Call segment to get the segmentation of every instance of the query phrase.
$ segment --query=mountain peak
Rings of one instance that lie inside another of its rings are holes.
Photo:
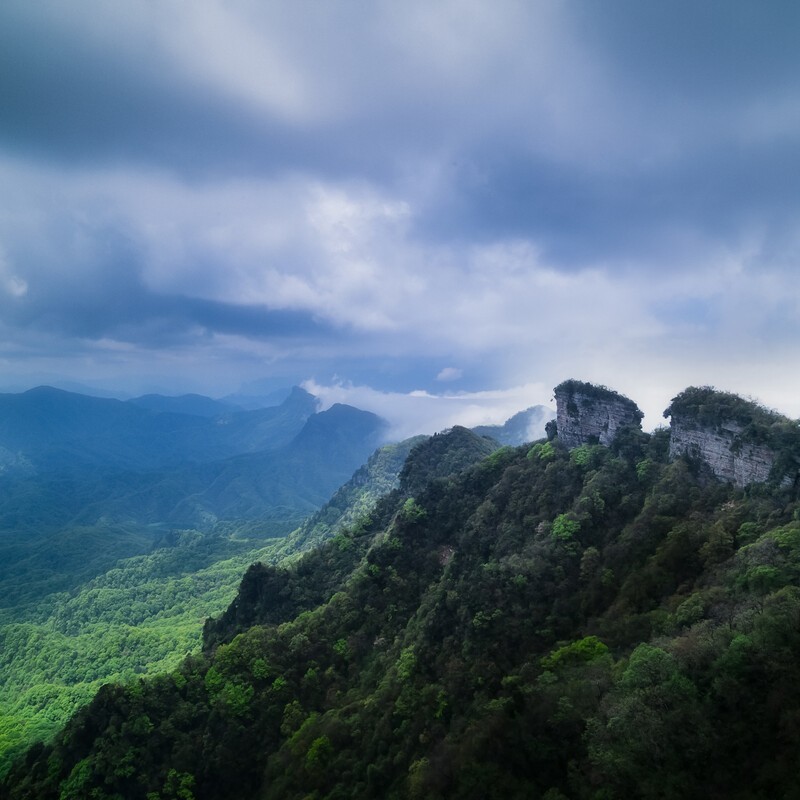
[[[288,395],[280,404],[281,407],[293,407],[306,409],[311,414],[316,413],[319,409],[319,402],[318,398],[299,386],[293,386]]]
[[[495,451],[498,447],[495,441],[479,435],[468,429],[461,426],[455,426],[449,430],[433,435],[413,448],[410,453],[400,474],[400,486],[402,491],[413,496],[426,485],[437,478],[447,477],[468,467]]]
[[[641,427],[642,412],[632,400],[606,387],[571,379],[563,382],[554,389],[557,407],[557,426],[559,439],[569,448],[592,442],[608,445],[612,442],[619,429],[630,425]]]

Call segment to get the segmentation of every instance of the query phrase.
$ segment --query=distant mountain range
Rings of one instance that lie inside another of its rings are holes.
[[[317,399],[297,386],[277,406],[245,411],[228,402],[195,395],[176,397],[149,394],[129,401],[92,397],[49,387],[39,387],[20,394],[0,394],[0,530],[51,529],[68,524],[93,524],[101,519],[127,523],[207,526],[222,518],[280,520],[283,531],[291,529],[301,517],[315,510],[358,468],[386,437],[386,424],[375,415],[341,404],[319,413]],[[512,446],[542,435],[551,410],[537,405],[514,416],[502,426],[480,426],[474,432]]]
[[[285,536],[322,505],[384,441],[387,425],[374,414],[340,404],[318,413],[316,398],[295,387],[279,406],[251,411],[232,411],[213,417],[168,410],[159,411],[130,402],[92,397],[43,387],[15,395],[0,395],[0,587],[5,587],[0,608],[13,608],[54,591],[64,591],[108,569],[116,560],[148,552],[168,532],[183,529],[210,531],[227,519],[239,529],[255,524],[259,538]],[[209,399],[177,397],[173,407],[211,408]]]
[[[241,406],[221,400],[215,400],[205,396],[196,394],[187,394],[175,397],[158,394],[148,394],[126,401],[129,403],[155,412],[167,412],[212,418],[244,410]]]
[[[206,526],[220,518],[279,518],[284,531],[320,505],[359,467],[383,440],[387,425],[374,414],[339,404],[319,413],[315,397],[296,387],[280,405],[252,411],[230,410],[226,405],[197,395],[174,398],[147,397],[128,402],[95,398],[43,387],[16,395],[0,395],[0,528],[51,527],[72,523],[91,524],[102,518],[128,523]]]
[[[6,455],[5,472],[14,472],[14,459],[37,473],[73,473],[99,467],[143,472],[174,467],[189,463],[205,463],[241,454],[276,448],[288,444],[317,410],[317,399],[298,387],[278,406],[251,411],[233,410],[225,404],[198,396],[167,398],[152,395],[126,402],[77,394],[49,387],[39,387],[23,393],[0,395],[0,446]]]
[[[515,414],[502,425],[485,425],[472,428],[474,432],[481,436],[489,436],[504,445],[516,446],[545,437],[545,424],[556,417],[555,410],[543,405],[535,405]]]

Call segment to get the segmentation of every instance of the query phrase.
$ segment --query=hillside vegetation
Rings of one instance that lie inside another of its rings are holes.
[[[243,523],[217,524],[212,531],[171,531],[156,542],[152,553],[114,560],[107,554],[108,566],[98,572],[99,555],[82,572],[80,562],[88,558],[87,547],[104,553],[123,552],[119,537],[135,550],[136,532],[115,529],[77,530],[57,538],[55,543],[69,559],[60,566],[72,569],[72,591],[43,591],[50,584],[27,579],[24,564],[18,564],[16,577],[10,571],[3,585],[12,594],[0,620],[0,773],[5,774],[14,756],[38,740],[47,739],[105,683],[128,681],[140,675],[154,674],[175,668],[188,653],[199,651],[204,620],[220,614],[232,602],[243,573],[252,562],[278,563],[336,535],[346,523],[369,515],[382,495],[397,487],[401,468],[410,449],[427,438],[418,437],[378,449],[316,514],[288,537],[268,538],[269,526]]]
[[[770,798],[798,796],[797,745],[800,738],[800,507],[796,488],[759,484],[740,490],[708,480],[683,459],[668,463],[666,430],[648,436],[633,428],[621,431],[612,447],[584,445],[568,451],[555,441],[498,450],[452,476],[436,472],[435,463],[460,464],[461,430],[433,438],[412,453],[399,485],[364,519],[289,565],[252,567],[227,613],[207,628],[206,650],[160,676],[103,688],[51,743],[33,748],[11,771],[0,794],[5,798],[188,799],[237,798],[503,798]]]
[[[102,573],[80,584],[75,578],[75,590],[46,594],[38,603],[6,610],[0,637],[0,775],[5,772],[14,756],[38,740],[47,739],[81,706],[88,702],[104,683],[129,681],[142,674],[154,674],[174,668],[186,654],[198,649],[204,617],[219,613],[233,598],[242,572],[255,559],[270,559],[276,546],[267,540],[244,536],[244,531],[218,530],[209,534],[196,531],[176,531],[152,553],[119,560]]]
[[[328,499],[371,454],[383,433],[384,423],[373,414],[340,405],[316,414],[316,399],[296,388],[280,406],[246,412],[232,411],[206,398],[144,398],[144,405],[170,408],[165,411],[44,388],[19,395],[0,395],[0,453],[8,456],[0,473],[0,776],[7,770],[13,757],[39,739],[49,739],[77,708],[89,701],[101,685],[168,670],[200,647],[204,619],[221,613],[234,597],[243,572],[253,561],[277,561],[305,548],[304,542],[283,538]],[[403,461],[376,456],[371,485],[354,487],[349,499],[365,513],[396,481]],[[327,508],[328,526],[314,535],[317,540],[336,533],[338,516]],[[205,418],[189,411],[220,414]]]

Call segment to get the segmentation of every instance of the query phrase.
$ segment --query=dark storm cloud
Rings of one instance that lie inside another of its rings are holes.
[[[143,253],[136,243],[112,228],[78,230],[62,225],[60,230],[51,228],[48,233],[52,249],[39,251],[37,265],[26,273],[24,292],[0,294],[0,307],[4,324],[46,331],[59,336],[92,339],[115,338],[151,348],[167,347],[215,333],[269,340],[313,340],[321,337],[330,342],[346,340],[345,332],[303,310],[271,309],[262,304],[246,305],[151,291],[142,277]]]
[[[2,13],[9,15],[0,29],[0,137],[7,151],[66,162],[154,164],[189,175],[218,174],[222,171],[273,170],[309,156],[304,139],[277,120],[266,119],[217,92],[181,80],[157,52],[144,50],[126,58],[83,38],[78,38],[40,18],[30,18],[31,6],[25,14],[11,6]]]
[[[96,343],[103,358],[142,364],[157,354],[172,370],[172,347],[199,376],[209,358],[251,375],[255,364],[301,363],[307,373],[440,389],[435,376],[451,376],[453,389],[564,378],[563,370],[637,393],[623,382],[649,369],[677,375],[668,358],[677,340],[697,370],[751,357],[756,341],[773,355],[773,386],[787,357],[799,355],[790,334],[800,310],[796,273],[800,252],[800,201],[795,177],[800,169],[800,7],[793,3],[715,2],[499,2],[255,3],[250,0],[177,2],[7,1],[0,6],[0,306],[4,338],[36,351]]]
[[[438,190],[418,198],[427,234],[446,238],[514,236],[538,237],[554,259],[579,260],[587,251],[618,256],[625,240],[663,244],[662,229],[679,225],[710,226],[725,235],[725,223],[738,224],[742,215],[770,212],[775,202],[796,202],[790,179],[800,160],[798,129],[787,135],[752,131],[754,113],[780,113],[773,104],[798,102],[794,77],[800,73],[799,11],[786,3],[756,8],[751,3],[645,4],[615,0],[607,5],[572,5],[551,35],[560,37],[543,66],[520,51],[529,33],[534,47],[546,4],[505,5],[521,26],[506,55],[491,35],[433,68],[426,47],[436,47],[448,32],[401,28],[393,39],[384,32],[392,17],[384,3],[363,16],[345,4],[308,27],[305,54],[290,42],[288,60],[307,59],[315,81],[305,103],[323,106],[328,85],[342,87],[343,109],[294,115],[248,101],[219,82],[196,79],[178,63],[166,40],[136,14],[129,34],[122,14],[118,26],[92,36],[91,3],[77,3],[72,18],[52,4],[7,3],[0,32],[0,137],[8,150],[73,160],[153,164],[190,175],[263,174],[292,170],[328,177],[354,176],[397,191],[405,169],[418,170],[426,160],[441,158],[446,166]],[[241,6],[270,49],[281,31],[306,24],[310,8],[300,3],[295,13],[256,13],[246,4]],[[596,85],[607,94],[603,104],[582,109],[579,87]],[[553,120],[560,115],[574,141],[560,145]],[[486,70],[470,76],[468,57],[484,57]],[[460,68],[475,81],[471,91],[451,74]],[[569,46],[582,46],[591,58],[578,64]],[[183,61],[201,64],[205,55],[198,40],[197,51]],[[218,41],[235,52],[236,41]],[[797,121],[798,106],[785,112]]]
[[[671,251],[689,238],[726,243],[756,225],[768,229],[770,242],[792,230],[800,208],[796,177],[800,168],[800,6],[783,3],[644,3],[615,1],[609,3],[569,5],[571,28],[588,53],[598,75],[582,74],[583,81],[608,87],[602,105],[570,110],[569,86],[565,86],[564,113],[577,113],[564,149],[552,140],[537,144],[511,131],[501,131],[454,157],[446,168],[447,179],[420,217],[420,232],[426,236],[474,237],[487,241],[509,236],[535,238],[550,262],[565,268],[579,268],[592,261],[636,263],[645,270],[654,261],[687,257]]]
[[[738,106],[745,94],[757,94],[765,90],[796,89],[796,72],[800,59],[797,47],[800,27],[800,7],[788,0],[766,3],[749,0],[675,0],[669,3],[643,3],[636,0],[612,0],[604,4],[584,3],[574,4],[575,22],[584,38],[600,52],[612,53],[619,70],[666,100],[677,94],[683,97],[699,97],[705,101]]]
[[[404,48],[392,56],[370,39],[372,26],[382,27],[381,14],[363,14],[344,4],[334,14],[315,4],[300,4],[289,14],[244,3],[232,5],[230,17],[240,16],[243,27],[251,24],[265,53],[281,40],[281,31],[307,29],[308,41],[294,42],[293,59],[309,58],[308,69],[316,72],[304,112],[285,111],[279,102],[255,102],[249,90],[240,92],[227,81],[193,73],[193,65],[202,65],[209,55],[199,40],[193,53],[177,52],[173,34],[159,35],[158,25],[180,24],[183,14],[172,3],[162,6],[172,12],[165,17],[138,4],[120,3],[120,19],[90,0],[80,0],[70,10],[51,0],[35,6],[19,0],[9,0],[0,11],[0,140],[7,152],[75,164],[131,163],[176,171],[190,180],[296,171],[337,178],[396,179],[400,161],[409,153],[420,156],[453,111],[404,60]],[[350,102],[344,114],[325,108],[328,88],[341,78]],[[238,42],[220,33],[214,42],[221,58],[235,59]],[[202,2],[183,12],[200,17],[210,9],[218,15],[230,10],[214,2]],[[269,77],[243,66],[241,76],[254,83]]]
[[[527,156],[488,153],[480,158],[481,170],[454,170],[452,180],[434,206],[419,215],[419,234],[427,238],[452,237],[489,242],[508,237],[532,237],[539,243],[547,260],[564,268],[579,268],[595,259],[637,259],[644,269],[648,263],[687,258],[680,239],[697,232],[708,240],[732,241],[756,223],[769,230],[771,243],[793,228],[800,209],[796,175],[800,174],[800,146],[792,141],[747,148],[699,148],[666,165],[633,168],[609,174],[566,166]]]

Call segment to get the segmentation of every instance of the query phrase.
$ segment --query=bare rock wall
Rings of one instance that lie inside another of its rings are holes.
[[[670,459],[684,454],[701,459],[707,464],[718,479],[731,483],[735,486],[741,488],[752,483],[764,482],[768,479],[775,460],[775,453],[766,446],[747,443],[737,443],[737,438],[741,431],[741,427],[734,423],[725,423],[716,430],[704,429],[693,425],[691,421],[673,417],[671,421],[670,436]]]
[[[557,408],[556,421],[559,440],[570,448],[593,442],[608,446],[613,440],[620,428],[627,425],[640,425],[642,414],[634,402],[608,389],[574,381],[568,381],[555,388],[555,396]]]

